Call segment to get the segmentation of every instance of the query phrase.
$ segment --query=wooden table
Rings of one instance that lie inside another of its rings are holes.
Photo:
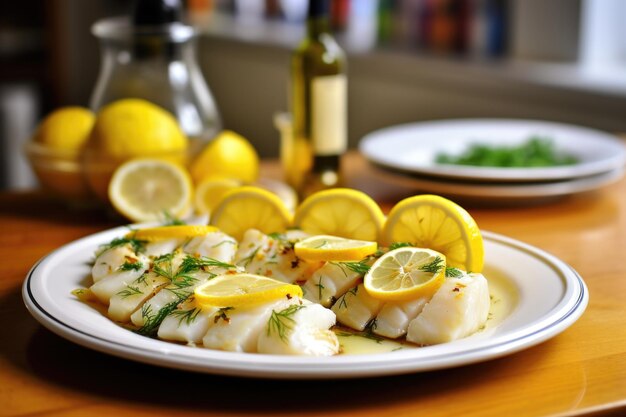
[[[71,211],[40,193],[0,193],[0,246],[2,257],[2,273],[0,277],[0,316],[3,320],[0,341],[0,415],[34,415],[79,416],[89,415],[142,416],[198,415],[209,416],[307,415],[366,416],[461,416],[626,415],[626,179],[600,191],[583,194],[546,205],[506,208],[468,207],[481,228],[511,236],[551,252],[578,270],[588,285],[591,297],[587,310],[580,320],[560,335],[540,345],[512,355],[480,364],[440,371],[391,377],[330,381],[268,381],[196,374],[145,365],[95,352],[64,340],[39,325],[26,311],[21,298],[21,284],[30,267],[41,257],[62,244],[121,223],[96,211]],[[410,194],[413,190],[386,184],[356,155],[350,155],[347,161],[352,184],[363,186],[387,208],[398,199]],[[274,176],[277,170],[270,163],[264,170]]]

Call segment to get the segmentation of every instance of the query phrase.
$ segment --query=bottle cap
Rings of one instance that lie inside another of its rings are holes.
[[[137,0],[135,6],[132,17],[133,24],[137,26],[151,26],[164,25],[177,22],[181,22],[182,12],[182,5],[180,0]]]
[[[329,13],[330,5],[330,0],[309,0],[309,5],[308,16],[309,18],[324,17],[328,17]]]

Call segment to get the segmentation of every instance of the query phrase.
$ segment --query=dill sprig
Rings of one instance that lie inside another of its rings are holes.
[[[131,262],[127,261],[119,267],[119,270],[124,271],[133,271],[131,270],[137,271],[141,270],[144,267],[142,262],[138,261],[134,262]]]
[[[144,252],[147,241],[133,238],[121,237],[123,238],[116,238],[107,244],[100,246],[99,253],[103,252],[110,249],[128,244],[130,244],[132,248],[135,252]]]
[[[261,247],[260,246],[256,248],[255,249],[255,250],[249,255],[239,261],[238,264],[240,264],[244,267],[247,267],[252,261],[257,254]]]
[[[165,210],[164,209],[163,214],[163,215],[165,219],[164,226],[187,225],[185,224],[188,224],[184,221],[172,215],[169,211]]]
[[[268,321],[267,334],[269,336],[275,332],[283,342],[285,342],[289,333],[293,328],[295,321],[292,316],[298,311],[305,307],[302,305],[292,305],[278,312],[272,309],[272,313]]]
[[[191,256],[187,256],[182,262],[177,272],[177,275],[183,275],[200,270],[206,267],[220,267],[228,269],[236,268],[236,266],[231,264],[220,261],[212,258],[206,257],[202,257],[198,258]]]
[[[160,256],[153,261],[153,266],[152,271],[158,275],[162,276],[170,280],[170,281],[174,280],[175,276],[173,269],[172,261],[175,253],[169,253]]]
[[[322,296],[322,292],[325,288],[326,287],[322,284],[322,280],[323,276],[321,274],[318,281],[318,284],[315,284],[316,287],[318,287],[318,298],[321,302]]]
[[[366,258],[365,259],[357,262],[337,262],[338,265],[341,265],[360,275],[364,275],[368,272],[371,267],[367,262],[370,259]]]
[[[144,293],[137,287],[136,287],[129,285],[123,290],[115,294],[121,296],[122,298],[126,298],[135,295]]]
[[[381,344],[384,339],[374,333],[377,327],[377,318],[372,318],[366,325],[362,334],[362,336],[375,341],[376,343]]]
[[[358,286],[355,286],[349,290],[344,294],[340,297],[339,306],[339,308],[348,308],[348,304],[346,300],[346,299],[349,293],[353,296],[356,296],[358,291]]]
[[[436,256],[434,260],[427,264],[425,264],[419,267],[419,270],[435,274],[439,272],[444,266],[444,261],[440,256]]]
[[[214,317],[214,323],[217,323],[221,318],[224,322],[229,323],[230,319],[227,314],[228,312],[229,311],[234,309],[234,307],[223,307],[218,310]]]
[[[408,242],[392,242],[389,247],[389,251],[404,247],[410,247],[414,246],[414,245]]]
[[[194,322],[201,310],[200,308],[194,308],[189,310],[175,310],[171,312],[171,315],[179,318],[179,325],[184,322],[188,325]]]
[[[143,326],[135,331],[138,333],[147,336],[154,336],[163,320],[176,309],[179,304],[186,299],[189,295],[183,299],[178,299],[167,304],[155,313],[152,311],[152,307],[147,303],[142,306],[142,315],[144,322]]]
[[[445,272],[445,276],[447,277],[458,278],[463,276],[463,271],[460,270],[460,269],[452,267],[446,267]]]

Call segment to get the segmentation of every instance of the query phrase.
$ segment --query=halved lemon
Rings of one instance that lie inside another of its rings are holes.
[[[241,273],[242,274],[222,275],[214,278],[208,281],[204,284],[196,288],[194,292],[197,302],[204,306],[241,308],[242,307],[251,307],[283,298],[298,297],[302,297],[302,291],[299,285],[289,284],[267,277],[253,274]]]
[[[294,221],[294,226],[314,235],[330,235],[353,239],[371,241],[377,241],[381,232],[385,217],[377,203],[365,193],[356,190],[344,188],[336,188],[315,193],[305,199],[295,212]]]
[[[291,223],[291,215],[280,198],[267,190],[251,186],[243,186],[227,193],[211,215],[210,223],[237,240],[241,240],[245,232],[249,229],[254,228],[266,234],[285,231]]]
[[[295,253],[298,257],[307,261],[359,261],[370,255],[374,254],[378,247],[377,242],[356,240],[326,235],[317,235],[305,239],[296,243],[294,248]]]
[[[181,217],[189,209],[193,192],[191,178],[184,167],[167,161],[156,159],[133,159],[121,165],[115,170],[108,188],[109,199],[117,211],[132,221],[139,222],[161,220],[168,216]]]
[[[173,225],[171,226],[165,226],[150,228],[139,229],[127,233],[126,237],[140,240],[151,241],[180,238],[191,238],[199,236],[204,236],[208,234],[220,230],[214,226],[204,225]]]
[[[413,247],[402,247],[386,253],[374,263],[364,277],[364,285],[367,292],[373,297],[381,300],[392,301],[407,301],[434,294],[444,281],[445,277],[446,259],[444,255],[433,250]]]
[[[482,272],[484,257],[483,239],[477,224],[467,211],[455,203],[445,198],[434,195],[418,195],[401,201],[393,207],[388,216],[382,234],[382,244],[387,246],[394,242],[408,242],[417,247],[430,248],[440,252],[446,256],[448,266],[459,268],[469,272]]]
[[[226,194],[236,188],[241,186],[241,182],[237,180],[228,178],[207,178],[199,183],[196,188],[194,203],[196,212],[202,214],[211,214]]]

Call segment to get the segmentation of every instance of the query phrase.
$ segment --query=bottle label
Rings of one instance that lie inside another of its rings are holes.
[[[323,156],[343,154],[347,148],[347,78],[345,74],[315,77],[312,81],[311,102],[311,131],[314,154]]]

